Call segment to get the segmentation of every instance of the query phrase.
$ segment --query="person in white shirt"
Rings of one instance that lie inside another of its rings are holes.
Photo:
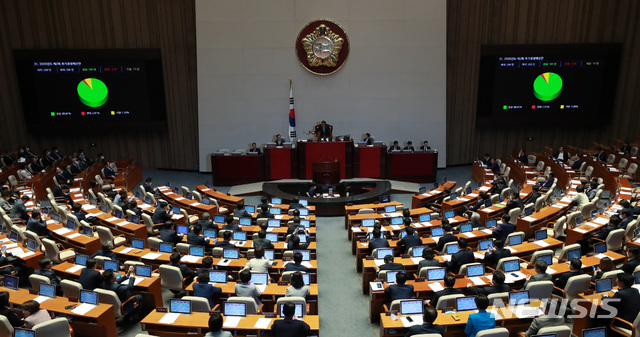
[[[306,298],[310,292],[309,287],[304,284],[302,273],[300,271],[296,271],[291,275],[290,280],[291,285],[287,288],[285,297],[301,297]]]
[[[589,203],[589,199],[587,195],[584,192],[584,188],[582,185],[578,185],[576,188],[577,193],[573,198],[570,206],[575,206],[579,208],[580,208]]]

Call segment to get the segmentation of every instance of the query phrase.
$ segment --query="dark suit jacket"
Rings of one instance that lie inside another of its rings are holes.
[[[640,257],[638,258],[629,259],[627,263],[626,263],[621,267],[621,271],[622,270],[626,273],[632,274],[634,271],[636,267],[640,265]]]
[[[609,304],[617,309],[617,313],[616,317],[618,317],[629,322],[633,323],[638,314],[640,310],[640,295],[638,289],[632,288],[624,288],[626,289],[621,289],[612,296],[611,299],[621,299],[618,302],[610,301]]]
[[[539,194],[541,193],[536,192],[535,194],[534,192],[528,200],[527,203],[533,203],[535,205],[536,200],[543,195]]]
[[[596,238],[603,240],[605,240],[609,233],[614,230],[617,229],[615,226],[611,226],[607,225],[607,226],[601,228],[599,232],[596,236]]]
[[[235,245],[232,244],[228,241],[218,241],[214,246],[214,248],[235,248]]]
[[[283,146],[285,142],[285,140],[283,139],[279,139],[281,140],[276,139],[275,142],[276,146]]]
[[[380,237],[382,238],[374,238],[370,240],[369,245],[371,251],[372,253],[374,249],[381,248],[386,248],[390,247],[389,243],[388,243],[387,239]]]
[[[195,276],[195,271],[194,271],[190,269],[184,264],[183,264],[177,263],[179,264],[168,264],[170,265],[179,268],[182,274],[183,278],[185,278],[191,276]]]
[[[522,155],[517,157],[518,161],[519,161],[524,164],[527,165],[528,165],[528,159],[526,154],[522,154]]]
[[[266,249],[273,249],[274,247],[274,246],[270,240],[266,239],[256,238],[258,239],[253,240],[253,243],[254,247],[262,247]]]
[[[170,229],[164,229],[164,228],[160,230],[160,238],[163,242],[176,244],[180,242],[181,242],[181,237],[177,235],[177,231]]]
[[[251,148],[248,152],[252,153],[254,152],[258,154],[262,154],[261,150],[258,148]]]
[[[265,213],[262,212],[260,213],[256,216],[256,219],[263,218],[273,219],[274,217],[274,215],[267,212]]]
[[[55,177],[59,184],[64,183],[68,185],[70,185],[70,180],[67,178],[62,174],[56,174],[56,176]]]
[[[415,235],[408,235],[404,238],[398,241],[397,244],[398,247],[404,246],[405,248],[405,254],[408,253],[410,247],[418,246],[422,244],[422,242],[419,236],[414,234]]]
[[[439,240],[437,245],[436,246],[435,250],[442,252],[446,243],[452,242],[456,242],[458,239],[457,237],[450,233],[446,233],[446,234],[442,236]]]
[[[299,320],[294,320],[291,318],[279,319],[274,321],[271,327],[271,331],[275,337],[292,337],[305,336],[309,333],[310,329],[309,325],[303,321]]]
[[[495,269],[498,261],[502,258],[511,256],[511,252],[509,249],[505,249],[499,250],[495,249],[490,253],[485,253],[485,257],[484,260],[485,266]]]
[[[435,259],[429,260],[424,259],[419,262],[417,270],[419,272],[421,268],[426,267],[439,267],[441,266],[439,261],[438,260],[434,258]]]
[[[98,250],[98,251],[90,256],[91,258],[95,258],[97,256],[104,256],[109,258],[114,261],[118,260],[117,259],[117,254],[111,251],[104,252],[103,250]]]
[[[504,242],[506,242],[506,238],[507,238],[509,234],[513,233],[515,231],[515,227],[513,224],[509,223],[502,223],[495,228],[494,229],[492,235],[494,238],[502,240]]]
[[[308,268],[305,266],[300,264],[296,264],[295,262],[293,263],[288,263],[285,267],[285,271],[295,271],[308,272]]]
[[[224,230],[241,231],[242,231],[241,227],[236,223],[232,223],[231,225],[226,224],[222,226],[223,231]]]
[[[487,295],[495,293],[507,292],[511,291],[508,285],[504,284],[502,285],[494,285],[482,287],[473,287],[469,288],[472,294],[480,294]]]
[[[79,279],[79,283],[82,285],[83,289],[93,290],[100,287],[103,283],[103,281],[100,272],[94,269],[90,269],[84,268],[81,272]]]
[[[167,221],[171,220],[171,216],[167,213],[165,209],[161,208],[157,208],[154,212],[152,218],[153,223],[155,224],[164,223]]]
[[[451,261],[449,265],[450,270],[455,273],[459,273],[460,267],[465,264],[472,263],[475,261],[475,257],[472,251],[462,250],[451,256]]]
[[[39,220],[30,217],[27,223],[27,230],[31,231],[35,233],[39,236],[49,236],[49,231],[47,228],[46,224],[44,220],[38,221]]]
[[[145,183],[145,184],[142,185],[145,190],[145,192],[152,193],[153,195],[154,191],[153,188],[149,185]]]
[[[201,226],[204,229],[213,229],[218,230],[218,225],[209,220],[198,220],[196,224]]]
[[[563,154],[563,158],[560,160],[563,162],[567,162],[570,157],[570,154],[568,152],[564,151]],[[559,152],[555,152],[553,156],[554,158],[559,159],[558,157],[560,154]]]
[[[205,238],[195,234],[196,233],[189,232],[187,235],[187,243],[191,245],[195,245],[206,246],[207,244],[207,240],[205,240]]]
[[[104,174],[105,178],[115,178],[116,175],[112,168],[108,166],[105,166],[104,169]]]
[[[430,303],[435,308],[440,297],[447,295],[462,294],[463,294],[462,289],[458,289],[450,288],[447,287],[442,290],[434,293],[433,298]]]
[[[414,286],[409,284],[405,284],[401,285],[397,284],[392,284],[385,289],[385,293],[390,297],[391,301],[402,299],[409,299],[414,298]]]
[[[307,235],[307,242],[303,243],[301,242],[296,245],[292,242],[291,238],[290,237],[287,241],[287,246],[289,250],[295,250],[300,249],[302,250],[307,249],[310,243],[310,239]]]
[[[251,215],[244,209],[234,209],[233,214],[234,217],[251,217]]]
[[[403,265],[399,263],[391,262],[392,263],[387,263],[380,265],[380,270],[404,270],[404,266]]]
[[[207,283],[197,283],[197,282],[193,284],[193,290],[194,296],[206,298],[209,302],[210,307],[213,308],[215,305],[214,295],[219,295],[222,291],[221,287],[217,287]]]
[[[115,281],[117,282],[105,282],[104,287],[107,290],[111,290],[115,292],[122,303],[126,300],[131,297],[130,289],[134,287],[135,278],[133,277],[130,278],[126,276],[122,276]],[[123,283],[128,280],[126,284]]]
[[[564,289],[568,281],[571,277],[580,275],[585,274],[580,270],[578,271],[570,271],[563,274],[555,281],[555,286],[559,288]]]
[[[406,335],[406,337],[422,334],[437,334],[444,335],[444,331],[443,326],[437,325],[431,324],[433,323],[424,322],[423,324],[419,325],[415,325],[410,327]]]
[[[19,198],[14,204],[10,212],[10,217],[13,218],[21,218],[24,222],[28,221],[29,217],[26,207],[23,202]]]
[[[2,315],[6,317],[11,325],[11,326],[16,327],[20,327],[24,325],[25,321],[19,318],[19,316],[12,310],[6,307],[0,307],[0,315]]]
[[[38,269],[34,271],[34,274],[41,275],[46,277],[49,278],[51,285],[57,286],[55,287],[58,288],[60,287],[60,281],[53,270],[49,269]]]
[[[316,136],[320,138],[327,138],[332,137],[332,126],[328,124],[325,124],[325,126],[323,129],[322,125],[316,125],[315,130]]]

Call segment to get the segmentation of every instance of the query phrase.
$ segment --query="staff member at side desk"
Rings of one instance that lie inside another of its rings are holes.
[[[262,154],[261,150],[258,148],[256,142],[252,143],[251,147],[248,152],[251,153],[257,153],[258,155]]]
[[[424,150],[423,151],[427,150],[431,150],[431,147],[429,146],[429,142],[425,140],[423,143],[423,144],[420,148],[420,150]]]
[[[373,139],[370,134],[371,133],[366,133],[365,136],[362,141],[367,143],[365,144],[367,145],[372,145],[373,143]]]
[[[389,146],[388,153],[392,153],[394,151],[401,151],[402,149],[399,145],[398,141],[396,139],[391,146]]]
[[[412,152],[416,150],[415,149],[412,144],[412,141],[408,141],[407,144],[408,145],[404,147],[403,150],[412,151]]]

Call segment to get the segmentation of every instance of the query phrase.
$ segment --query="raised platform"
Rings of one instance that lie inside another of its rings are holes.
[[[302,181],[294,182],[265,182],[262,186],[262,192],[269,197],[277,197],[282,199],[286,203],[291,203],[294,198],[309,200],[307,204],[315,206],[315,212],[316,216],[337,216],[344,215],[344,206],[348,204],[370,203],[378,201],[381,195],[390,194],[392,190],[390,181],[384,180],[378,180],[369,179],[361,181],[355,180],[343,181],[338,184],[329,186],[318,186],[318,193],[326,193],[331,186],[337,197],[309,197],[307,193],[312,184],[311,182]]]

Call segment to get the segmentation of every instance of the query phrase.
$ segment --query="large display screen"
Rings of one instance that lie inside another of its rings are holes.
[[[563,124],[600,124],[609,122],[614,102],[619,69],[621,44],[581,45],[530,45],[482,46],[482,52],[478,92],[477,124],[481,125],[522,124],[544,126]]]
[[[146,129],[166,127],[166,110],[161,57],[159,49],[109,49],[105,50],[88,49],[84,50],[14,50],[14,56],[26,124],[30,130],[39,132],[60,127],[75,127],[74,131],[94,131],[98,129],[111,129],[116,130],[136,128],[144,125]]]

